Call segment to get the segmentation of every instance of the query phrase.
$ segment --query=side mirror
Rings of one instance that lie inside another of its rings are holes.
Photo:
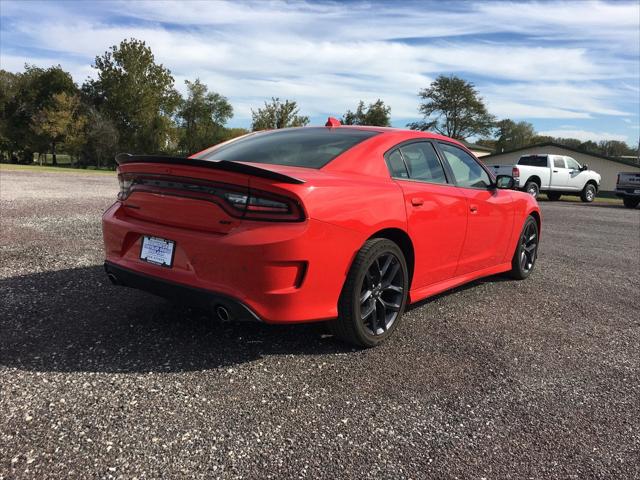
[[[495,186],[496,188],[501,189],[513,189],[515,186],[515,181],[513,177],[508,175],[498,175],[496,179]]]
[[[584,171],[588,170],[588,166],[589,165],[585,164],[581,166],[580,171]]]

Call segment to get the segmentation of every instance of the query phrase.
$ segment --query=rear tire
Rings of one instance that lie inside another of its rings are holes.
[[[640,198],[627,197],[623,197],[623,203],[626,208],[628,208],[632,209],[637,207],[640,203]]]
[[[530,194],[533,198],[537,198],[539,194],[539,185],[534,181],[528,181],[525,185],[525,191]]]
[[[548,200],[553,201],[557,201],[561,198],[562,194],[558,192],[548,192],[546,193]]]
[[[329,330],[339,339],[360,347],[372,347],[378,345],[390,337],[398,326],[405,308],[409,283],[406,261],[402,252],[396,243],[384,238],[378,238],[367,241],[357,254],[349,272],[338,302],[338,319],[328,322]]]
[[[593,202],[596,196],[596,188],[592,183],[588,183],[584,188],[581,194],[581,200],[584,202],[589,203]]]
[[[528,216],[524,223],[512,261],[512,268],[509,273],[512,278],[519,280],[526,279],[534,269],[537,258],[539,239],[539,232],[537,222],[533,216]]]

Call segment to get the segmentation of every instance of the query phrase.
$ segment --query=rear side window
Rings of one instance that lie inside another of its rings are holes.
[[[563,158],[554,158],[554,167],[557,168],[565,168],[565,163]]]
[[[205,153],[199,158],[207,160],[222,160],[270,164],[314,168],[321,168],[338,156],[357,144],[379,134],[375,131],[345,128],[308,127],[261,132],[236,140]]]
[[[398,149],[396,149],[387,156],[387,162],[391,176],[395,178],[409,178],[402,155]]]
[[[435,183],[447,183],[444,171],[432,144],[428,142],[417,142],[401,146],[400,150],[404,159],[410,178],[412,179]]]
[[[518,163],[519,165],[528,166],[543,167],[547,167],[547,156],[532,155],[530,156],[524,156],[519,159]]]
[[[446,143],[440,143],[440,147],[444,154],[453,172],[457,185],[462,187],[473,188],[487,188],[492,184],[488,174],[479,164],[474,158],[462,149]]]

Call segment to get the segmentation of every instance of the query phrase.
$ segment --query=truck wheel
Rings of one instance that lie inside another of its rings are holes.
[[[595,199],[596,193],[596,189],[594,185],[590,183],[589,182],[584,188],[581,194],[581,199],[583,202],[590,203]]]
[[[525,279],[530,275],[534,268],[537,257],[539,239],[537,222],[532,216],[528,216],[524,223],[512,260],[512,268],[509,273],[512,278],[519,280]]]
[[[640,203],[640,198],[628,197],[623,197],[623,203],[626,208],[630,208],[632,209],[637,207]]]
[[[409,283],[407,266],[403,253],[396,243],[384,238],[378,238],[367,241],[357,254],[349,272],[338,303],[338,319],[328,322],[329,329],[335,336],[344,341],[362,347],[372,347],[381,343],[389,337],[397,327],[405,309]]]
[[[555,192],[547,192],[546,194],[548,198],[548,200],[553,201],[558,201],[561,197],[562,196],[561,193]]]
[[[534,181],[530,181],[526,183],[525,187],[525,191],[535,198],[537,198],[537,197],[539,193],[539,188],[538,184]]]

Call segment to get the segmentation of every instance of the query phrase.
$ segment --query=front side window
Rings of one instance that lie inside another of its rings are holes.
[[[442,166],[439,160],[435,149],[431,143],[427,142],[417,142],[401,146],[400,150],[404,159],[409,174],[409,178],[434,183],[447,183],[446,177]]]
[[[570,157],[566,157],[567,167],[568,168],[574,170],[579,170],[581,167],[577,161]]]
[[[557,168],[566,168],[565,165],[564,159],[562,158],[554,158],[554,167]]]
[[[478,163],[474,158],[462,149],[446,143],[440,143],[440,146],[453,172],[458,186],[470,188],[487,188],[491,186],[491,181],[488,174]]]
[[[358,129],[315,127],[305,127],[261,132],[250,135],[212,149],[203,154],[198,158],[208,160],[220,160],[259,163],[314,168],[321,168],[338,156],[356,145],[378,134],[376,131]]]

